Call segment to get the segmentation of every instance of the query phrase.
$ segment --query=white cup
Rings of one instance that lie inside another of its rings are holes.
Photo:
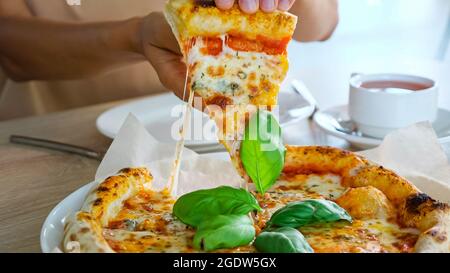
[[[397,129],[405,127],[419,122],[426,121],[435,122],[438,112],[438,86],[436,82],[430,79],[418,76],[395,74],[370,74],[372,75],[354,74],[350,80],[350,94],[349,111],[350,117],[356,124],[360,132],[368,136],[379,138],[383,138],[389,133]],[[401,82],[422,85],[423,89],[414,91],[394,92],[399,89],[377,89],[364,87],[366,84],[376,82]],[[387,90],[395,91],[393,92],[387,92]]]

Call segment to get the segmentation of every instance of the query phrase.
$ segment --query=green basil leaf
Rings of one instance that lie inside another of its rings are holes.
[[[184,223],[191,226],[196,227],[206,220],[207,222],[210,217],[218,215],[245,215],[252,211],[260,211],[261,209],[255,197],[247,191],[243,189],[238,189],[226,186],[222,186],[214,189],[201,190],[186,194],[179,198],[175,204],[173,210],[173,214]]]
[[[255,239],[254,245],[257,250],[262,253],[314,253],[314,251],[308,243],[303,235],[297,230],[293,228],[287,227],[280,228],[269,230],[263,232]]]
[[[296,228],[313,224],[335,222],[341,220],[352,222],[351,216],[342,208],[332,201],[324,200],[305,200],[307,201],[294,202],[287,205],[273,214],[267,226],[291,227]]]
[[[281,137],[281,129],[275,117],[269,111],[258,111],[250,120],[246,128],[244,139],[241,144],[240,155],[245,171],[252,180],[258,191],[263,194],[274,184],[279,177],[282,171],[284,166],[286,150]]]
[[[199,225],[193,241],[193,246],[197,249],[207,251],[211,251],[226,248],[233,248],[250,244],[253,240],[256,232],[252,222],[248,215],[217,215],[219,216],[212,217],[206,221]]]

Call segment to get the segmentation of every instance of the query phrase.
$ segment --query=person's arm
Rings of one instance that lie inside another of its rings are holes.
[[[295,39],[303,42],[316,41],[323,41],[329,39],[333,33],[339,21],[338,8],[338,0],[296,0],[291,9],[290,12],[298,16],[299,18],[298,26],[294,35]]]
[[[260,9],[266,12],[272,12],[276,10],[289,11],[299,17],[299,25],[294,35],[294,39],[304,42],[315,41],[323,41],[329,39],[336,27],[338,22],[338,4],[337,0],[215,0],[218,7],[222,9],[228,9],[232,7],[235,2],[238,2],[243,11],[249,13],[254,13]]]
[[[16,81],[78,79],[93,76],[110,71],[125,65],[141,61],[149,61],[155,69],[163,85],[167,88],[174,91],[178,96],[182,97],[186,66],[181,60],[181,54],[176,40],[169,26],[161,13],[152,13],[143,18],[135,18],[123,21],[82,24],[55,22],[33,17],[23,0],[0,0],[0,65],[7,76]]]
[[[9,77],[17,81],[32,80],[50,80],[73,79],[90,76],[119,67],[125,64],[145,60],[145,56],[139,53],[140,49],[139,32],[141,19],[132,19],[120,22],[111,22],[92,24],[78,24],[54,22],[33,17],[22,0],[11,1],[7,0],[0,0],[0,64]]]

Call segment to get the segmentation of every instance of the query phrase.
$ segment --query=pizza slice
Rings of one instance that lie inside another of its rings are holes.
[[[219,139],[230,153],[233,162],[242,176],[246,176],[239,159],[240,139],[242,139],[246,123],[251,115],[257,110],[256,106],[271,110],[277,103],[278,92],[288,70],[287,48],[296,27],[297,17],[286,12],[265,13],[261,11],[254,14],[246,14],[241,11],[237,4],[230,10],[221,10],[216,7],[213,1],[179,0],[169,0],[166,6],[165,15],[174,32],[184,56],[188,69],[187,93],[194,92],[196,96],[201,97],[205,110],[216,123],[219,130]]]

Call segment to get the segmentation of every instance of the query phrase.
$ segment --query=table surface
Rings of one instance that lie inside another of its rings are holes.
[[[99,162],[79,156],[32,147],[9,144],[9,135],[16,134],[47,139],[81,146],[100,151],[106,151],[112,141],[100,134],[95,127],[96,118],[104,111],[125,102],[121,101],[92,106],[53,114],[9,121],[0,123],[0,203],[0,252],[40,252],[39,236],[42,225],[52,208],[72,192],[89,182],[93,180]],[[317,98],[321,107],[328,107],[332,105],[345,103],[348,95],[346,91],[346,77],[353,71],[376,71],[382,64],[361,67],[342,62],[344,64],[333,68],[328,67],[329,72],[311,67],[296,75],[304,80]],[[296,145],[330,145],[348,149],[352,149],[347,142],[324,134],[311,120],[305,120],[284,130],[284,134],[286,143]],[[437,69],[438,65],[433,65],[428,71],[441,82],[441,106],[445,107],[450,109],[450,80],[449,73],[450,69],[446,64],[445,69]],[[322,77],[316,75],[327,74],[328,80],[324,82]],[[427,67],[416,64],[411,68],[422,68]],[[337,90],[330,90],[330,86],[335,86]]]

